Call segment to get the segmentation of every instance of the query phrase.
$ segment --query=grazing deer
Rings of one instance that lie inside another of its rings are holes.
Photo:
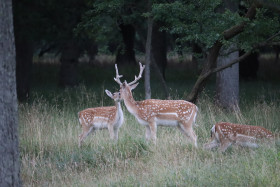
[[[198,110],[197,106],[192,103],[182,100],[165,100],[149,99],[141,101],[135,101],[131,91],[136,88],[138,84],[137,81],[141,78],[143,71],[145,67],[139,61],[140,68],[140,72],[137,78],[135,75],[135,80],[129,83],[120,81],[121,75],[119,75],[117,65],[115,65],[116,72],[116,76],[114,79],[120,86],[121,97],[124,101],[124,103],[129,112],[137,119],[140,124],[146,126],[146,139],[148,140],[152,139],[153,142],[156,143],[156,135],[158,125],[166,126],[170,126],[177,127],[181,130],[183,134],[187,135],[195,146],[197,148],[197,137],[193,129],[193,125],[195,122]]]
[[[82,127],[82,132],[79,136],[79,146],[80,148],[82,142],[88,135],[92,130],[96,130],[101,129],[108,128],[111,140],[112,139],[117,140],[118,138],[118,131],[121,126],[122,125],[124,120],[123,113],[120,102],[121,100],[120,94],[121,93],[117,92],[113,94],[109,91],[105,90],[106,94],[115,101],[115,106],[100,107],[94,108],[89,108],[79,112],[78,114],[79,118],[79,121]]]
[[[223,152],[230,146],[233,144],[239,145],[244,147],[257,148],[258,146],[258,140],[268,139],[272,139],[274,137],[272,133],[266,129],[262,127],[258,126],[254,126],[246,125],[236,124],[225,122],[221,122],[214,125],[211,130],[211,142],[204,145],[205,150],[206,149],[211,149],[220,146],[219,149]]]

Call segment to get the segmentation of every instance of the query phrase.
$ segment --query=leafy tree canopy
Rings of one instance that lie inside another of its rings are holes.
[[[89,10],[84,14],[82,20],[78,25],[75,30],[76,34],[84,34],[96,40],[100,44],[104,46],[108,46],[113,43],[122,43],[120,32],[115,32],[119,30],[119,24],[125,24],[123,25],[129,24],[138,25],[144,21],[141,15],[144,9],[145,5],[145,1],[129,0],[131,1],[121,0],[89,0],[87,4]]]
[[[279,14],[265,8],[258,8],[256,18],[251,21],[243,17],[244,13],[240,11],[234,12],[227,9],[225,11],[221,11],[221,7],[223,6],[222,1],[218,0],[177,0],[170,3],[158,3],[153,5],[152,14],[155,20],[159,20],[165,23],[165,26],[161,29],[173,34],[179,36],[177,40],[181,43],[192,42],[196,43],[201,47],[206,50],[212,47],[214,43],[218,40],[222,41],[226,45],[233,43],[237,44],[238,47],[245,50],[250,50],[254,44],[264,40],[280,29],[279,20]],[[226,30],[247,20],[249,23],[245,28],[244,32],[229,40],[225,40],[222,34]],[[245,9],[246,9],[251,5],[244,2],[241,2]]]

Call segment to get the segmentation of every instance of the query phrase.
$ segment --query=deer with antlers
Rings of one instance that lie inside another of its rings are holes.
[[[121,126],[122,125],[124,120],[123,113],[120,102],[121,102],[121,96],[119,92],[117,92],[113,94],[109,91],[105,90],[106,94],[115,101],[115,106],[100,107],[94,108],[89,108],[82,111],[78,112],[79,121],[82,127],[82,132],[79,136],[79,146],[80,148],[82,142],[88,135],[91,131],[94,131],[99,129],[103,129],[107,128],[109,130],[110,138],[116,140],[118,139],[118,131]]]
[[[224,152],[225,151],[226,151],[228,147],[234,144],[245,147],[256,148],[258,147],[258,142],[262,140],[268,139],[269,140],[273,139],[274,135],[268,130],[262,127],[258,126],[245,125],[229,123],[227,122],[221,122],[214,125],[211,130],[211,142],[204,145],[205,150],[206,149],[212,149],[216,147],[219,147],[220,151]]]
[[[120,93],[126,107],[129,112],[134,115],[138,122],[146,127],[146,139],[151,140],[156,144],[156,134],[158,126],[170,126],[177,127],[191,140],[193,144],[197,147],[197,137],[193,129],[193,125],[195,122],[198,110],[197,106],[192,103],[182,100],[167,100],[149,99],[141,101],[135,101],[132,94],[132,90],[136,88],[138,84],[137,81],[141,78],[145,65],[142,65],[139,61],[140,68],[140,72],[138,76],[135,76],[135,80],[129,83],[125,81],[122,83],[119,79],[123,76],[119,74],[117,65],[115,65],[116,72],[116,76],[114,79],[120,86]]]

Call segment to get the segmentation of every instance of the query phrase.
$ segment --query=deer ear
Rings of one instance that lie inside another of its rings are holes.
[[[132,90],[135,89],[138,85],[140,83],[136,83],[130,86],[131,91]]]
[[[113,98],[113,97],[112,93],[108,90],[105,90],[106,94],[111,98]]]

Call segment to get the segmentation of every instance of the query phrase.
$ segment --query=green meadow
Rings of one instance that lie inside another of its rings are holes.
[[[108,88],[111,92],[117,91],[118,85],[114,81],[115,72],[113,64],[101,68],[82,64],[78,67],[81,83],[78,87],[62,89],[57,87],[58,64],[34,64],[32,87],[30,99],[26,102],[19,105],[19,130],[22,186],[280,186],[280,144],[272,142],[255,149],[242,148],[233,146],[223,154],[217,150],[207,151],[202,148],[203,144],[209,141],[211,128],[216,122],[225,121],[229,122],[262,126],[274,132],[280,133],[280,85],[278,79],[267,80],[261,78],[255,81],[240,81],[240,110],[232,112],[225,111],[215,105],[215,77],[211,78],[196,104],[199,109],[197,124],[194,129],[198,137],[198,149],[194,148],[177,128],[159,127],[157,133],[158,139],[156,145],[145,141],[145,130],[126,109],[122,102],[122,106],[125,117],[125,121],[119,132],[119,138],[117,142],[110,140],[108,130],[102,130],[88,136],[81,148],[78,148],[78,136],[82,130],[78,122],[77,113],[86,108],[113,105],[113,101],[103,91]],[[167,85],[169,86],[172,99],[183,99],[193,86],[196,76],[194,72],[183,68],[169,67],[167,71]],[[156,77],[152,77],[152,98],[163,98],[162,88]],[[139,86],[133,91],[135,100],[144,100],[144,81],[141,79]],[[132,71],[127,68],[120,69],[120,74],[125,75],[123,80],[132,80],[138,71],[138,67]]]

